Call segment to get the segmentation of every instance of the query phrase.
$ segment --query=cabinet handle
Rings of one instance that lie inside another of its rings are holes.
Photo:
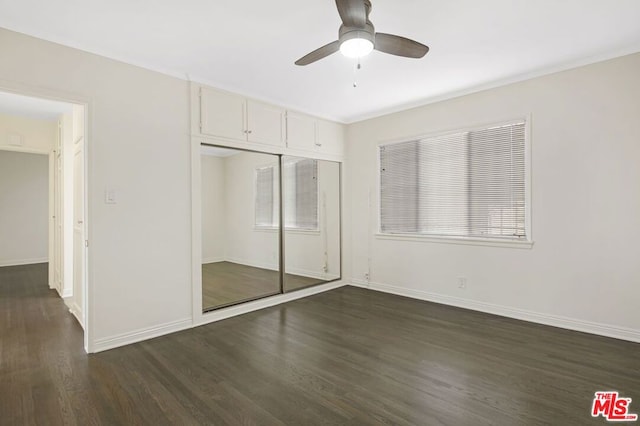
[[[248,130],[248,133],[250,134],[253,132],[250,130]]]

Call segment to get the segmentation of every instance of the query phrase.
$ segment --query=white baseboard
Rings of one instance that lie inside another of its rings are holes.
[[[279,271],[279,264],[276,264],[264,262],[257,262],[238,258],[226,257],[223,261],[240,264],[253,267],[270,270],[275,271]]]
[[[66,298],[65,302],[69,308],[69,312],[74,316],[80,325],[84,330],[84,326],[82,313],[79,307],[72,298]]]
[[[322,280],[329,281],[335,280],[340,278],[339,275],[333,276],[327,273],[320,271],[315,271],[303,269],[299,268],[287,267],[286,273],[299,276],[316,279]]]
[[[598,323],[560,316],[542,313],[467,299],[385,284],[356,279],[351,279],[351,285],[359,287],[432,302],[463,308],[540,324],[593,334],[608,337],[640,343],[640,330],[636,330],[607,324]]]
[[[202,260],[202,264],[216,263],[225,261],[225,258],[223,257],[211,257],[207,258],[203,258]]]
[[[48,258],[47,257],[43,258],[22,259],[6,260],[0,260],[0,267],[11,266],[29,265],[33,264],[48,263]]]
[[[237,258],[228,257],[226,258],[217,258],[213,260],[209,259],[203,259],[202,263],[204,264],[220,262],[224,261],[248,266],[253,267],[275,271],[279,270],[279,265],[276,265],[267,263],[251,261]],[[294,268],[288,267],[286,273],[292,274],[310,278],[328,281],[338,279],[340,276],[332,276],[322,272],[309,270],[298,268]]]
[[[247,313],[299,299],[338,288],[349,284],[343,280],[329,283],[318,285],[288,293],[276,295],[258,300],[237,305],[205,313],[195,318],[194,326],[199,326]]]
[[[95,353],[123,346],[183,330],[193,327],[192,318],[179,320],[152,327],[137,330],[105,338],[97,339],[93,343],[91,352]]]

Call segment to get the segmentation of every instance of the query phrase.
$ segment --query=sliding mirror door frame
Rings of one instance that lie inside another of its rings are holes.
[[[226,185],[222,193],[226,194],[223,201],[216,204],[224,206],[226,219],[219,226],[226,230],[233,229],[240,232],[239,239],[247,244],[229,244],[229,238],[234,239],[232,235],[222,239],[223,257],[216,256],[214,263],[202,263],[201,277],[202,307],[203,314],[209,312],[265,298],[283,294],[282,269],[283,265],[282,210],[282,178],[282,155],[254,150],[201,143],[201,177],[204,157],[211,156],[224,159],[226,165],[222,168],[226,171],[224,182],[240,183],[241,188],[229,199],[232,190]],[[253,190],[252,196],[246,196],[247,184],[242,177],[247,174],[243,168],[240,175],[228,171],[229,166],[226,162],[231,159],[239,161],[242,167],[246,161],[252,173],[250,179]],[[253,225],[248,234],[245,233],[245,223],[243,219],[238,222],[236,217],[242,217],[241,210],[252,205],[251,212]],[[270,247],[274,247],[279,260],[273,265],[268,265]],[[251,254],[256,246],[262,248],[257,258]],[[276,235],[277,241],[274,246],[270,243],[271,238],[268,234]],[[204,226],[201,226],[202,246],[204,251]],[[201,211],[201,225],[205,223],[204,207]],[[201,178],[201,200],[205,199],[203,194],[204,182]],[[210,153],[204,152],[208,147],[216,151]],[[228,212],[229,206],[236,206],[234,211]],[[249,204],[245,197],[250,198],[253,204]],[[239,159],[240,154],[250,154]],[[268,192],[260,191],[266,184],[268,188],[263,188]],[[260,171],[270,172],[263,176]]]
[[[191,137],[191,169],[192,221],[191,225],[192,233],[192,319],[188,322],[194,326],[202,325],[305,297],[340,287],[346,284],[342,281],[344,267],[343,240],[342,199],[344,178],[343,173],[344,165],[342,161],[334,159],[327,159],[339,165],[339,193],[338,197],[339,211],[339,225],[340,229],[339,244],[340,278],[290,292],[284,292],[282,275],[284,272],[285,250],[282,203],[282,196],[279,203],[279,221],[280,225],[279,236],[280,246],[279,250],[280,288],[280,293],[218,308],[210,311],[204,312],[202,308],[202,196],[201,146],[208,146],[262,154],[270,154],[278,157],[279,169],[282,174],[282,157],[287,154],[282,152],[282,148],[265,146],[263,151],[261,146],[257,149],[247,148],[241,143],[230,143],[226,141],[209,140],[199,137]],[[173,331],[184,329],[187,324],[182,320],[170,325]],[[279,188],[282,192],[282,179],[279,179]]]
[[[281,225],[282,239],[285,249],[282,254],[283,263],[282,272],[283,293],[289,293],[324,284],[342,280],[342,162],[284,154],[281,158],[281,210],[282,220]],[[313,254],[311,261],[292,255],[301,251]],[[319,257],[323,258],[321,271],[313,266]],[[292,242],[298,250],[286,250]],[[308,213],[315,210],[315,217]],[[307,164],[299,165],[312,161],[311,165]],[[302,205],[298,204],[301,197]],[[313,198],[308,196],[313,193]]]

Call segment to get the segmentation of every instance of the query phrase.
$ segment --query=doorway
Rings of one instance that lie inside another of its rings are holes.
[[[87,105],[66,101],[63,96],[57,99],[43,98],[0,90],[0,160],[12,167],[0,167],[0,177],[9,183],[0,188],[0,222],[6,223],[5,229],[0,229],[0,240],[6,243],[0,246],[0,268],[20,266],[24,269],[31,268],[41,270],[45,267],[47,277],[43,284],[56,291],[84,331],[85,350],[89,350],[87,332],[88,328],[87,235],[86,206],[86,139]]]

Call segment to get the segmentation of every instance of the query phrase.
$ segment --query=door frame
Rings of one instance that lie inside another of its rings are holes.
[[[86,353],[93,353],[93,294],[91,286],[93,275],[91,251],[89,249],[93,224],[91,219],[92,191],[90,191],[90,184],[93,178],[92,173],[92,157],[91,142],[93,131],[92,123],[93,99],[79,94],[61,91],[45,87],[33,86],[14,81],[0,80],[0,91],[15,94],[80,105],[84,107],[84,150],[83,154],[84,184],[84,233],[85,243],[83,285],[84,308],[83,313],[84,333],[84,342],[83,346]],[[22,149],[22,152],[33,152],[36,150]],[[47,150],[46,155],[52,155]],[[51,227],[51,218],[48,219]]]

